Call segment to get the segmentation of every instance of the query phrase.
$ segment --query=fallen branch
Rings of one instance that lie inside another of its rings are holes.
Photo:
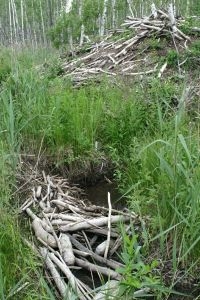
[[[51,276],[55,283],[60,293],[63,298],[72,299],[72,294],[69,289],[69,288],[61,277],[54,264],[50,258],[48,254],[48,250],[45,248],[40,248],[40,252],[44,260],[47,267],[50,272]]]
[[[60,231],[65,232],[70,232],[75,231],[92,228],[93,227],[100,227],[106,225],[108,222],[108,217],[98,217],[100,218],[91,219],[87,221],[83,221],[76,224],[73,223],[65,226],[60,226]],[[111,216],[110,222],[113,224],[114,223],[122,222],[126,222],[130,220],[130,218],[120,215],[116,215],[118,216]]]

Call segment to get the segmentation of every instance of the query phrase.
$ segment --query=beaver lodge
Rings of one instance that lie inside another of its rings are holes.
[[[108,208],[94,205],[83,201],[83,192],[78,186],[70,186],[68,180],[55,176],[46,175],[44,171],[41,176],[37,176],[34,180],[34,184],[30,195],[20,208],[21,213],[24,212],[31,218],[32,225],[37,241],[33,247],[35,252],[42,256],[51,281],[57,288],[61,296],[71,300],[71,290],[76,293],[80,299],[100,299],[99,295],[103,293],[98,291],[96,284],[97,280],[92,281],[85,283],[84,279],[89,274],[92,278],[99,277],[99,282],[111,281],[114,291],[122,277],[116,270],[124,267],[117,253],[121,246],[122,238],[120,231],[120,224],[125,224],[126,233],[130,234],[130,229],[133,225],[136,228],[141,226],[141,221],[139,217],[127,210],[123,211],[119,211],[112,208],[110,196],[108,193]],[[82,269],[86,270],[82,280],[80,279],[79,272]],[[70,289],[66,288],[69,283]]]
[[[101,41],[83,49],[79,48],[72,53],[66,54],[68,60],[61,64],[63,76],[71,78],[75,86],[79,86],[84,84],[89,80],[96,79],[101,75],[105,75],[114,78],[117,76],[131,77],[155,74],[160,78],[166,70],[168,64],[165,60],[161,66],[156,60],[155,55],[152,55],[149,50],[152,52],[152,47],[148,43],[149,39],[152,38],[157,42],[157,48],[162,48],[161,46],[164,40],[168,41],[166,46],[178,52],[188,48],[191,38],[181,31],[182,30],[178,28],[184,25],[185,20],[181,18],[176,18],[173,13],[173,8],[170,6],[169,12],[158,10],[152,5],[152,13],[150,16],[141,18],[128,17],[122,25],[122,29],[112,32]],[[165,57],[166,55],[166,49],[159,55]],[[192,32],[197,32],[199,28],[192,28]],[[185,61],[180,63],[182,65],[187,62]]]

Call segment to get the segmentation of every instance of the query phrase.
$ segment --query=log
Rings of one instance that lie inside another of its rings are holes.
[[[61,234],[60,237],[61,254],[64,260],[67,265],[74,265],[75,261],[75,257],[73,251],[72,245],[69,237],[65,234]]]
[[[55,239],[52,234],[48,233],[47,231],[43,229],[41,221],[39,218],[37,218],[33,220],[32,225],[33,228],[35,233],[36,237],[41,239],[46,243],[53,248],[55,248],[57,247],[57,243]]]
[[[70,232],[79,230],[88,229],[94,227],[100,227],[106,225],[108,222],[108,217],[98,217],[100,218],[91,219],[87,221],[84,221],[74,224],[73,223],[65,226],[60,226],[60,231],[65,232]],[[120,215],[115,215],[117,216],[111,216],[111,220],[110,218],[111,223],[126,222],[130,220],[130,219],[131,218]]]

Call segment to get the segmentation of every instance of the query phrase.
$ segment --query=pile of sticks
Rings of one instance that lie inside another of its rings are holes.
[[[185,21],[175,17],[173,7],[169,6],[168,12],[156,9],[155,5],[152,5],[152,12],[150,16],[141,18],[128,17],[122,25],[126,30],[124,30],[124,37],[119,38],[115,41],[112,40],[115,33],[112,32],[102,41],[93,45],[84,51],[87,53],[81,56],[80,55],[78,50],[78,58],[76,57],[70,61],[66,61],[62,64],[62,68],[66,77],[70,77],[75,85],[81,85],[90,79],[96,78],[99,75],[105,74],[109,76],[125,75],[126,76],[135,76],[156,73],[157,71],[159,78],[166,67],[166,65],[159,69],[157,63],[153,62],[148,55],[144,57],[145,49],[140,53],[138,55],[138,46],[143,39],[153,37],[155,38],[166,37],[170,38],[173,44],[175,49],[177,49],[176,43],[178,42],[178,46],[186,48],[187,47],[187,43],[191,39],[186,35],[177,27]],[[128,29],[129,34],[129,38],[125,37]],[[120,33],[122,35],[121,30]]]
[[[31,190],[30,196],[23,204],[20,208],[20,213],[25,212],[32,220],[32,228],[36,237],[34,248],[43,259],[45,265],[49,275],[49,280],[54,283],[61,297],[68,299],[72,299],[72,295],[76,294],[80,300],[101,299],[106,299],[106,292],[108,284],[112,285],[113,293],[117,291],[116,287],[119,283],[122,277],[116,270],[124,266],[116,257],[116,251],[121,248],[122,238],[120,234],[120,223],[124,225],[128,235],[130,231],[130,224],[140,225],[140,219],[133,213],[126,211],[118,211],[113,209],[111,203],[109,193],[108,196],[108,208],[92,205],[83,200],[82,190],[76,186],[71,187],[67,180],[55,176],[53,177],[48,176],[44,173],[35,180],[35,184]],[[93,279],[95,273],[99,276],[100,280],[108,281],[104,287],[105,292],[96,290],[95,282],[92,283],[92,287],[82,281],[78,276],[73,274],[82,269],[87,270]]]

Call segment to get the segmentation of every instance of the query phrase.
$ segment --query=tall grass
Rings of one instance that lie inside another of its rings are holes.
[[[24,128],[28,125],[28,117],[22,109],[22,101],[26,102],[29,96],[28,92],[31,82],[28,86],[27,78],[22,80],[22,74],[27,75],[25,71],[28,67],[27,62],[21,65],[16,58],[17,53],[7,50],[3,50],[3,57],[6,58],[1,60],[0,71],[0,162],[0,297],[2,300],[7,299],[38,299],[38,290],[42,299],[49,299],[49,292],[45,286],[43,277],[38,271],[38,263],[34,255],[26,245],[23,240],[21,235],[17,217],[15,212],[17,208],[18,202],[17,195],[12,196],[15,184],[16,167],[18,162],[18,158],[25,134],[22,136]],[[29,59],[29,68],[33,67],[32,66]],[[37,282],[37,289],[34,288]],[[22,59],[19,54],[18,59]],[[33,92],[30,98],[32,100]],[[37,86],[33,87],[37,90]],[[30,102],[26,104],[30,106]],[[28,114],[28,106],[26,112]]]
[[[158,118],[163,124],[154,136],[149,136],[145,142],[143,139],[132,146],[130,162],[125,175],[126,179],[132,187],[129,199],[132,208],[141,212],[151,215],[156,231],[159,227],[159,232],[151,241],[159,240],[163,251],[168,243],[169,250],[168,254],[172,255],[174,265],[179,264],[186,265],[199,257],[199,251],[200,239],[198,234],[200,222],[199,193],[200,188],[199,179],[200,174],[199,159],[199,139],[198,120],[192,121],[188,115],[187,111],[184,107],[185,99],[180,97],[179,106],[175,112],[169,120],[165,121],[159,106],[158,111]]]

